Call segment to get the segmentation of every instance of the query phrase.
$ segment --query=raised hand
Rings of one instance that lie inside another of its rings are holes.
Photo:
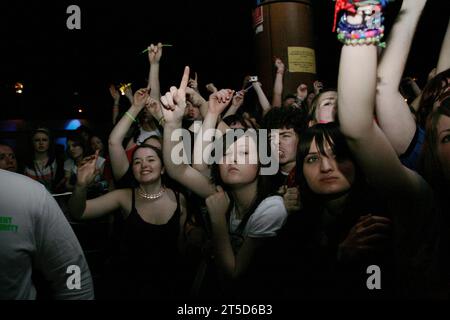
[[[142,88],[135,92],[134,97],[134,105],[139,108],[143,108],[145,105],[149,96],[149,92],[146,88]]]
[[[289,188],[285,185],[278,190],[278,194],[282,196],[283,198],[284,204],[286,209],[289,214],[299,211],[301,208],[300,193],[298,188],[296,187]]]
[[[234,91],[229,89],[223,89],[210,95],[208,103],[209,104],[208,111],[213,113],[216,114],[221,114],[229,103],[231,102]]]
[[[114,100],[117,104],[120,99],[120,93],[112,83],[109,88],[109,91],[111,95]]]
[[[145,104],[145,107],[148,111],[155,119],[159,119],[161,116],[161,104],[156,100],[149,96]]]
[[[254,81],[256,82],[252,82],[252,86],[255,87],[261,87],[262,89],[262,83],[258,81]]]
[[[184,72],[179,88],[172,86],[169,91],[165,95],[161,97],[161,101],[164,107],[162,110],[166,121],[166,123],[177,122],[182,120],[186,106],[186,90],[189,78],[189,66],[185,66]]]
[[[323,87],[323,83],[317,80],[313,82],[314,91],[315,95],[317,95],[322,91]]]
[[[189,79],[188,83],[188,87],[194,89],[196,91],[198,91],[198,79],[197,72],[195,72],[195,78],[193,79]]]
[[[233,96],[232,103],[232,105],[236,107],[236,108],[240,108],[243,104],[244,100],[245,92],[246,91],[242,90],[238,92]]]
[[[306,98],[308,94],[307,85],[302,83],[297,88],[297,96],[300,100],[304,101]]]
[[[215,221],[223,219],[226,219],[226,215],[228,208],[230,204],[230,200],[228,195],[220,186],[216,186],[217,192],[206,198],[205,202],[210,216],[211,220]]]
[[[207,88],[208,92],[213,93],[218,91],[218,90],[213,83],[210,83],[206,85],[206,90]]]
[[[124,92],[125,95],[130,102],[132,105],[134,101],[133,95],[133,92],[131,88],[131,86],[127,86]]]
[[[284,72],[285,68],[285,66],[283,62],[280,58],[275,58],[275,60],[274,64],[277,69],[277,72]]]
[[[159,43],[156,45],[151,44],[148,48],[148,57],[150,64],[157,64],[159,63],[162,56],[162,43]]]
[[[98,173],[98,168],[97,170],[96,164],[98,157],[99,150],[97,150],[95,154],[95,155],[85,158],[77,169],[77,186],[83,187],[87,187],[89,185],[94,181],[95,177]]]

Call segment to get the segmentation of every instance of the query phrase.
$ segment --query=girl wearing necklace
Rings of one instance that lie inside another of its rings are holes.
[[[39,127],[32,132],[32,137],[31,141],[33,146],[33,152],[31,157],[25,167],[24,174],[29,177],[39,182],[45,186],[49,192],[54,192],[57,187],[57,182],[60,181],[61,183],[63,178],[62,173],[62,164],[58,166],[50,136],[50,131],[45,128]]]
[[[122,213],[124,218],[119,246],[108,265],[106,277],[112,287],[107,289],[108,294],[113,298],[137,299],[160,298],[169,298],[175,294],[175,276],[181,272],[178,266],[178,251],[183,243],[182,232],[186,215],[185,200],[183,196],[164,186],[163,177],[165,169],[163,165],[161,151],[153,146],[142,144],[135,151],[132,159],[132,170],[135,181],[135,188],[118,189],[94,199],[86,200],[86,189],[95,177],[98,153],[78,169],[76,186],[69,202],[69,210],[74,219],[93,219],[109,214],[119,209]]]

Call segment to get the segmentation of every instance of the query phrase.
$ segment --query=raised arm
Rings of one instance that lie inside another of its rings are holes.
[[[144,106],[148,97],[147,89],[139,89],[134,96],[134,103],[122,117],[115,126],[110,134],[108,143],[109,145],[109,151],[113,175],[116,180],[122,178],[129,168],[129,162],[124,148],[122,143],[130,127],[136,120],[137,116]]]
[[[163,140],[163,157],[166,170],[171,177],[185,186],[200,196],[205,198],[215,192],[215,188],[211,181],[200,173],[184,162],[180,163],[175,163],[175,156],[179,157],[180,146],[184,146],[183,145],[181,130],[182,120],[186,106],[186,89],[189,78],[189,67],[185,67],[183,77],[179,88],[171,87],[169,92],[165,95],[161,97],[161,101],[164,107],[163,112],[165,120]],[[186,155],[184,147],[182,147],[183,154]]]
[[[300,108],[301,108],[304,102],[305,103],[307,102],[305,101],[308,95],[308,88],[306,84],[302,83],[297,87],[296,94],[296,103],[299,109]]]
[[[232,102],[226,113],[223,115],[223,119],[224,118],[228,116],[236,114],[236,113],[243,104],[244,103],[245,91],[241,90],[242,91],[237,92],[232,99]],[[210,98],[211,100],[211,95]]]
[[[341,53],[338,82],[338,111],[342,133],[346,136],[349,146],[371,185],[390,200],[403,195],[411,196],[412,193],[418,194],[419,184],[419,179],[416,174],[402,165],[395,151],[385,135],[374,121],[373,116],[375,101],[377,70],[377,48],[374,44],[353,46],[349,44],[343,46]],[[360,8],[355,16],[342,17],[344,22],[350,25],[359,25],[362,21],[364,8]],[[366,16],[366,20],[373,17]]]
[[[111,84],[109,90],[111,95],[114,100],[114,102],[112,112],[112,121],[113,125],[115,125],[117,121],[117,119],[119,112],[119,108],[120,94],[117,90],[113,84]]]
[[[69,204],[69,211],[72,217],[76,219],[90,219],[99,217],[109,213],[117,209],[121,208],[121,200],[123,197],[124,190],[116,190],[94,199],[86,201],[86,196],[87,188],[94,180],[97,173],[96,164],[98,157],[98,151],[93,158],[79,167],[77,173],[77,181],[73,192],[68,204]]]
[[[213,83],[209,83],[205,86],[208,91],[208,92],[213,93],[217,92],[218,90]]]
[[[203,121],[201,133],[197,135],[194,145],[193,160],[193,168],[200,172],[209,178],[209,172],[208,167],[203,158],[203,154],[210,154],[214,135],[217,122],[221,114],[224,110],[231,100],[234,92],[229,89],[224,89],[210,95],[209,102],[208,101],[209,106],[208,111]]]
[[[203,119],[205,117],[208,110],[208,101],[203,98],[198,91],[197,91],[190,87],[187,87],[186,90],[187,99],[195,106],[199,108],[200,113]]]
[[[188,87],[193,89],[195,91],[200,94],[198,87],[198,76],[197,72],[195,72],[195,76],[194,79],[189,79],[188,83]]]
[[[450,68],[450,18],[449,20],[444,38],[441,48],[438,63],[437,62],[436,74],[437,74]]]
[[[277,69],[275,77],[273,92],[272,102],[272,106],[277,107],[281,107],[282,105],[283,82],[283,78],[285,69],[285,66],[281,59],[277,58],[275,60],[275,66]]]
[[[378,79],[376,101],[376,113],[379,124],[381,128],[399,156],[403,154],[408,148],[415,134],[416,128],[416,123],[407,103],[399,91],[399,87],[402,77],[415,31],[420,17],[427,0],[404,0],[401,7],[400,12],[390,34],[385,51],[384,51],[377,71],[378,75]]]
[[[252,85],[257,95],[258,99],[259,102],[263,110],[263,116],[264,116],[270,111],[272,107],[263,90],[262,89],[262,84],[259,82],[253,82]]]
[[[159,43],[156,45],[151,44],[148,48],[148,57],[150,64],[149,76],[148,85],[147,89],[151,89],[151,97],[156,100],[159,100],[161,95],[160,90],[159,72],[160,60],[162,56],[162,45],[163,44]]]

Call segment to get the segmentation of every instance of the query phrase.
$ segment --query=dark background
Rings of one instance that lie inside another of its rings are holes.
[[[112,101],[108,89],[110,83],[133,82],[133,91],[145,85],[149,66],[147,55],[139,53],[149,44],[159,42],[173,44],[174,47],[164,49],[160,72],[162,92],[179,82],[184,65],[190,65],[192,70],[198,72],[200,88],[209,82],[214,82],[218,88],[225,87],[240,89],[244,75],[255,73],[251,12],[254,1],[201,1],[197,0],[161,1],[152,0],[115,2],[95,1],[52,1],[23,3],[3,2],[0,6],[0,41],[1,45],[0,68],[0,119],[29,119],[35,120],[84,118],[100,122],[110,121]],[[405,75],[417,77],[422,86],[428,73],[437,62],[440,46],[448,20],[447,1],[429,0],[417,32]],[[333,17],[334,3],[330,0],[312,0],[313,5],[318,77],[328,86],[336,86],[340,45],[331,32]],[[81,30],[67,30],[66,23],[68,16],[66,10],[72,3],[81,7]],[[402,1],[397,0],[388,8],[386,25],[388,32]],[[18,80],[25,85],[24,94],[16,95],[13,84]],[[84,110],[82,116],[77,112],[80,107]],[[271,88],[266,88],[267,95],[271,95]]]

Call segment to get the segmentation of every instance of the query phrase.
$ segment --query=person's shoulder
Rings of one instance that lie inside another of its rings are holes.
[[[268,207],[276,205],[284,205],[283,197],[282,197],[278,195],[275,195],[267,197],[265,199],[261,201],[260,205],[257,207]]]
[[[42,189],[46,190],[44,186],[40,183],[36,181],[25,175],[4,170],[0,169],[0,184],[9,188],[13,188],[14,187],[19,186],[22,188]]]
[[[282,227],[285,223],[287,218],[287,212],[284,205],[283,198],[279,196],[271,196],[264,199],[259,205],[255,211],[250,217],[248,223],[248,236],[254,238],[269,237],[276,236],[278,232]]]
[[[270,196],[261,201],[261,202],[258,206],[255,211],[255,214],[274,214],[283,216],[287,216],[287,212],[285,208],[283,199],[281,196],[275,195],[274,196]]]
[[[36,181],[25,175],[20,174],[7,171],[0,169],[0,191],[1,195],[4,199],[15,200],[19,195],[22,200],[31,198],[35,199],[45,196],[47,192],[46,188],[40,183]]]

